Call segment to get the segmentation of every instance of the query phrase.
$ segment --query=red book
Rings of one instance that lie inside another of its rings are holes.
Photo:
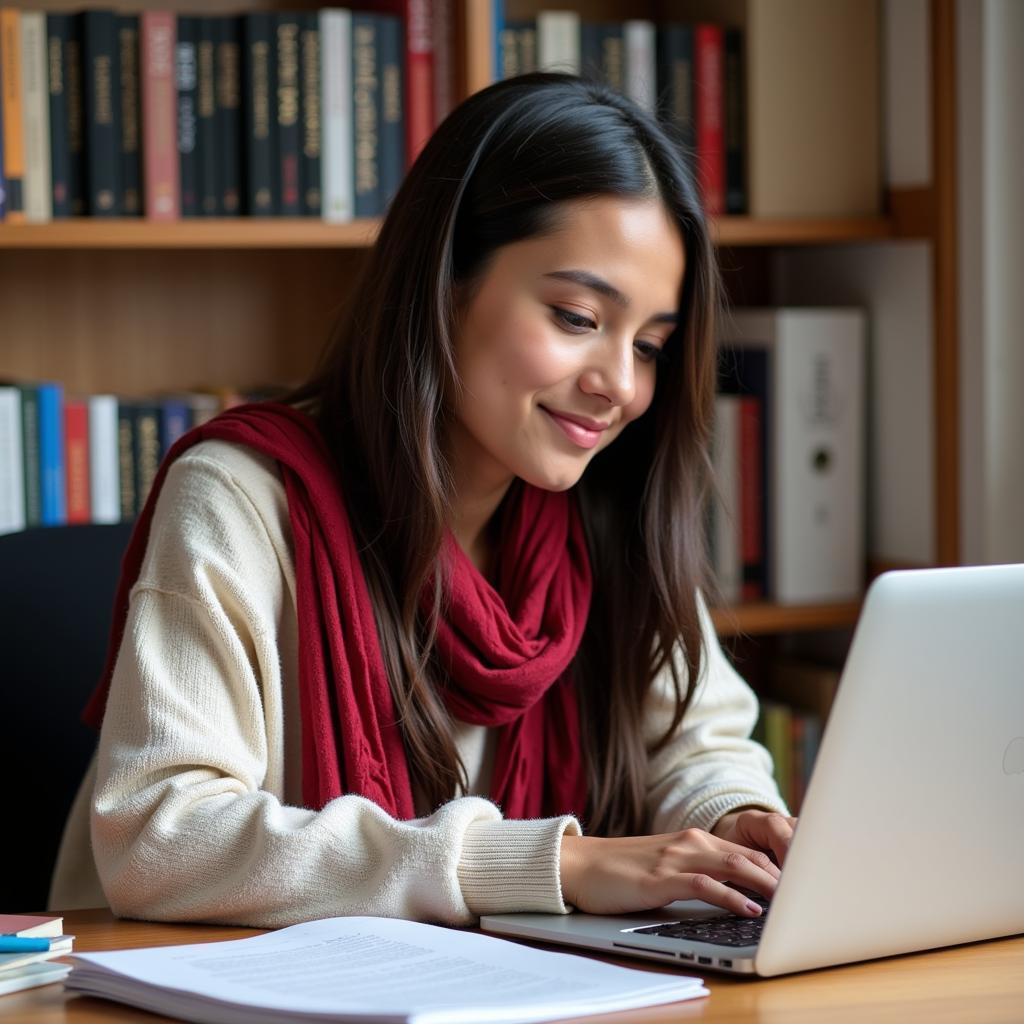
[[[724,73],[724,32],[721,26],[703,23],[695,26],[694,45],[695,116],[698,181],[704,200],[706,212],[710,215],[721,215],[725,210]]]
[[[176,41],[176,19],[173,13],[162,11],[142,11],[140,18],[140,81],[142,109],[145,213],[148,220],[171,221],[180,219],[180,184],[177,142],[177,104],[174,57]]]
[[[753,396],[744,396],[740,401],[740,547],[743,576],[741,594],[742,600],[755,600],[764,596],[763,575],[764,548],[762,534],[763,512],[763,491],[761,451],[762,441],[761,400]]]
[[[66,399],[65,404],[65,460],[67,515],[67,524],[85,524],[91,521],[89,458],[88,405],[85,400]]]

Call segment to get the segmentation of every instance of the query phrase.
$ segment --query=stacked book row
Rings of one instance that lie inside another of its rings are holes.
[[[380,215],[401,182],[412,147],[418,148],[434,128],[432,68],[409,49],[417,42],[398,15],[342,9],[193,16],[166,11],[54,13],[0,9],[0,71],[4,84],[0,115],[0,213],[7,222],[40,222],[72,216],[144,216],[157,221],[197,216],[311,216],[339,222]],[[412,71],[417,102],[409,106],[406,81]]]
[[[866,516],[865,312],[856,308],[789,308],[734,310],[722,339],[712,445],[716,491],[708,510],[708,531],[712,565],[722,600],[730,604],[767,599],[780,604],[854,601],[863,590]]]
[[[743,30],[709,23],[656,22],[640,19],[592,22],[571,11],[544,11],[533,20],[510,20],[498,28],[498,77],[507,78],[534,70],[562,70],[599,79],[653,112],[673,127],[700,185],[707,211],[714,215],[747,213],[748,207],[746,176],[746,105]]]
[[[143,216],[157,221],[200,216],[313,216],[336,222],[382,215],[421,147],[454,104],[454,0],[392,0],[368,10],[344,8],[223,15],[180,14],[167,10],[124,13],[100,9],[71,14],[0,8],[0,123],[0,217],[10,222],[41,222],[72,216]],[[601,79],[672,123],[699,179],[709,213],[742,213],[747,210],[743,33],[709,23],[585,22],[573,11],[545,11],[533,21],[504,21],[500,0],[491,5],[495,79],[540,69],[572,71]]]
[[[61,385],[51,382],[0,385],[0,535],[36,526],[118,522],[133,519],[142,508],[166,450],[184,433],[232,405],[270,397],[274,390],[192,392],[133,400],[113,395],[66,396]]]

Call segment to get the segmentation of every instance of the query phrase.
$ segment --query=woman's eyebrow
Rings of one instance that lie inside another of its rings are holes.
[[[588,271],[580,269],[569,269],[544,273],[543,277],[548,277],[567,280],[580,284],[607,297],[623,308],[627,308],[631,302],[630,298],[613,285],[602,278]],[[652,316],[649,322],[664,323],[678,323],[678,315],[674,312],[664,312]]]

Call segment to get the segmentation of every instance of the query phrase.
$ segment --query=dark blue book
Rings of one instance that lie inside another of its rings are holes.
[[[746,114],[744,40],[742,29],[726,29],[724,37],[725,60],[724,77],[725,105],[725,119],[724,128],[725,140],[726,212],[730,214],[742,214],[747,212],[746,163]]]
[[[405,168],[405,133],[403,64],[404,60],[404,39],[401,19],[395,15],[382,14],[378,16],[378,52],[380,88],[380,159],[381,215],[385,213],[402,182]]]
[[[47,14],[47,50],[48,54],[50,135],[52,189],[52,217],[58,219],[82,213],[84,208],[82,193],[82,137],[81,17],[75,14]]]
[[[299,82],[299,15],[294,12],[279,12],[276,17],[276,106],[279,198],[278,213],[285,216],[298,216],[302,211],[299,157],[300,153],[300,119],[301,97]]]
[[[276,72],[276,36],[274,14],[267,12],[254,12],[243,15],[243,79],[244,83],[246,175],[246,208],[249,215],[260,216],[272,215],[277,211]]]
[[[110,10],[88,10],[83,13],[83,34],[85,95],[87,206],[89,215],[107,217],[120,216],[122,212],[121,157],[120,65],[116,15]]]
[[[620,92],[624,90],[624,42],[621,22],[595,22],[581,24],[581,69],[587,77],[593,78]]]
[[[380,78],[378,72],[378,17],[372,13],[352,11],[353,130],[354,134],[354,211],[356,218],[379,216],[383,210],[380,173]]]
[[[322,142],[320,40],[318,12],[305,12],[298,15],[300,23],[301,144],[300,153],[301,211],[304,215],[320,217],[322,210],[321,181],[321,154]]]
[[[139,509],[137,496],[135,460],[136,403],[128,400],[119,400],[117,404],[118,412],[118,455],[120,498],[120,511],[122,521],[129,521],[135,518]]]
[[[177,99],[177,145],[179,161],[181,200],[181,213],[183,217],[194,217],[200,214],[199,192],[197,87],[198,83],[197,52],[199,20],[196,16],[178,15],[177,20],[177,40],[175,50],[175,79]]]
[[[216,92],[216,54],[219,29],[215,18],[203,17],[198,19],[198,33],[196,54],[197,74],[196,94],[197,156],[199,211],[203,216],[217,216],[221,211],[220,158],[220,139],[218,133]]]
[[[242,209],[242,174],[243,152],[241,99],[242,91],[242,20],[236,16],[220,16],[215,19],[217,27],[216,78],[216,102],[217,132],[220,143],[220,163],[219,174],[221,215],[238,215]]]
[[[143,211],[141,155],[141,126],[139,60],[139,16],[135,14],[117,15],[117,27],[119,58],[120,148],[121,200],[122,214],[126,216],[141,216]]]
[[[5,181],[3,171],[4,167],[3,154],[3,103],[0,101],[0,221],[3,220],[6,209],[6,192]],[[0,75],[2,75],[2,66],[0,66]]]
[[[47,382],[39,384],[37,388],[41,503],[41,526],[65,525],[66,521],[65,466],[64,439],[63,390],[62,385]]]
[[[169,397],[162,400],[160,407],[161,413],[160,426],[160,448],[162,453],[166,453],[179,438],[191,428],[191,409],[184,399]]]
[[[695,168],[696,133],[695,129],[693,33],[691,26],[677,23],[667,23],[658,27],[657,36],[658,115],[668,125],[679,142],[691,168]]]

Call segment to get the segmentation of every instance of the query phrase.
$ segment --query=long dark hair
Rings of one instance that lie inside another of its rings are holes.
[[[715,382],[714,330],[723,292],[703,210],[679,141],[649,113],[604,85],[562,73],[532,73],[496,83],[470,96],[440,125],[406,176],[389,209],[316,373],[287,400],[310,405],[335,456],[361,556],[413,778],[434,806],[451,798],[465,778],[431,656],[446,569],[440,562],[445,526],[450,520],[453,479],[444,441],[459,384],[452,359],[457,290],[480,280],[495,249],[554,229],[565,201],[593,195],[658,198],[678,225],[684,243],[685,271],[679,302],[680,321],[667,344],[651,407],[589,464],[578,486],[595,579],[587,628],[574,664],[589,782],[588,831],[603,835],[643,832],[646,762],[680,724],[705,658],[696,591],[707,586],[704,510],[710,475],[707,453]],[[642,706],[653,676],[667,666],[675,683],[675,720],[652,749],[644,740]],[[434,573],[434,614],[423,622],[418,596]]]

